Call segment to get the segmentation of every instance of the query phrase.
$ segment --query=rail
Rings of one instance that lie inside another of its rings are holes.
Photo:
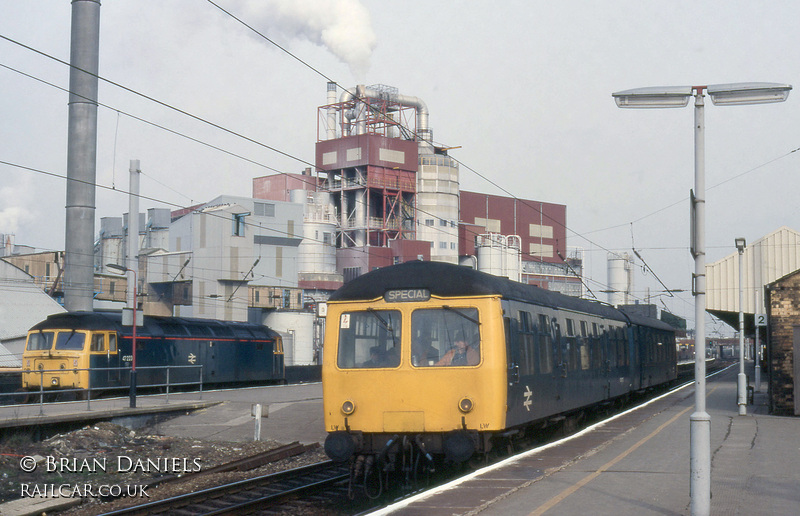
[[[42,415],[45,397],[56,396],[73,393],[78,399],[85,395],[87,406],[87,411],[91,409],[92,392],[101,392],[125,389],[129,384],[119,381],[114,385],[105,385],[97,387],[92,387],[92,373],[104,371],[119,372],[121,377],[124,372],[130,373],[131,369],[127,367],[97,367],[90,368],[50,369],[22,370],[21,375],[34,374],[39,375],[39,390],[20,390],[16,392],[0,393],[0,404],[7,405],[28,402],[27,398],[32,395],[39,397],[40,413]],[[169,403],[170,390],[179,387],[198,385],[199,400],[202,399],[203,387],[203,365],[186,365],[172,366],[140,366],[136,368],[137,372],[151,370],[164,373],[162,382],[148,383],[137,383],[137,388],[144,389],[164,389],[165,403]],[[62,375],[68,373],[77,374],[84,371],[88,372],[86,388],[45,389],[45,374],[57,373]],[[196,380],[186,381],[171,381],[171,370],[197,369]]]

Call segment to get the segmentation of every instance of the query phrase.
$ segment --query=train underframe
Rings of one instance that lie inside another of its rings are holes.
[[[464,428],[447,432],[427,433],[365,433],[357,431],[339,431],[329,433],[325,443],[325,451],[332,460],[339,462],[350,462],[350,496],[354,497],[360,489],[370,498],[377,498],[391,485],[397,485],[406,490],[416,489],[428,479],[429,475],[444,467],[460,465],[467,467],[479,467],[556,437],[569,435],[577,431],[589,421],[622,409],[633,399],[639,398],[647,392],[666,388],[669,384],[628,393],[622,396],[590,406],[528,422],[504,430],[481,432]]]

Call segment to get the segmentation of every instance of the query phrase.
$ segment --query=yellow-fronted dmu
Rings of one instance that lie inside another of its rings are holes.
[[[352,460],[356,470],[397,468],[399,464],[431,464],[437,455],[457,463],[490,451],[495,441],[526,431],[542,421],[676,379],[676,357],[673,328],[658,320],[629,314],[603,304],[582,300],[457,266],[435,262],[411,262],[373,271],[350,282],[332,295],[328,303],[323,368],[323,389],[327,454],[336,461]]]

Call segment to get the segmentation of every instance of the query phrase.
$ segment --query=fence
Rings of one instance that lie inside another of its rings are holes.
[[[22,374],[38,374],[40,378],[39,391],[23,391],[0,393],[0,404],[6,405],[26,403],[31,395],[39,398],[40,414],[43,413],[43,408],[45,396],[58,395],[69,393],[74,393],[78,399],[85,395],[87,404],[87,410],[91,409],[92,392],[103,392],[111,390],[123,390],[129,386],[124,383],[92,387],[91,382],[91,374],[87,375],[88,380],[86,388],[54,389],[44,389],[44,374],[49,373],[71,373],[76,374],[81,371],[95,372],[100,371],[117,371],[130,373],[131,369],[126,367],[119,368],[63,369],[41,369],[30,371],[23,371]],[[170,388],[198,385],[199,399],[202,399],[203,387],[203,365],[182,365],[180,366],[147,366],[137,367],[137,376],[140,371],[152,370],[164,372],[164,380],[160,383],[137,383],[137,389],[164,389],[165,403],[169,403]],[[198,369],[197,381],[170,382],[170,372],[175,369]]]

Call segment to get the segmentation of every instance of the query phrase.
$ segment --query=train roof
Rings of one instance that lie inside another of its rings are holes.
[[[251,323],[203,319],[144,315],[142,326],[137,327],[137,333],[142,335],[161,336],[165,335],[174,336],[207,336],[249,338],[272,338],[278,334],[266,326]],[[35,331],[47,329],[56,329],[113,330],[125,335],[131,333],[132,327],[122,325],[122,315],[120,311],[101,310],[91,312],[85,311],[60,313],[51,315],[46,319],[33,326],[29,331]]]
[[[371,300],[383,297],[387,291],[397,289],[427,289],[433,296],[448,297],[498,295],[505,299],[527,302],[553,308],[563,309],[592,314],[606,318],[650,326],[675,331],[672,327],[660,320],[635,314],[626,313],[607,304],[582,299],[477,271],[469,267],[440,262],[412,261],[375,270],[351,280],[331,295],[329,301],[359,301]]]

